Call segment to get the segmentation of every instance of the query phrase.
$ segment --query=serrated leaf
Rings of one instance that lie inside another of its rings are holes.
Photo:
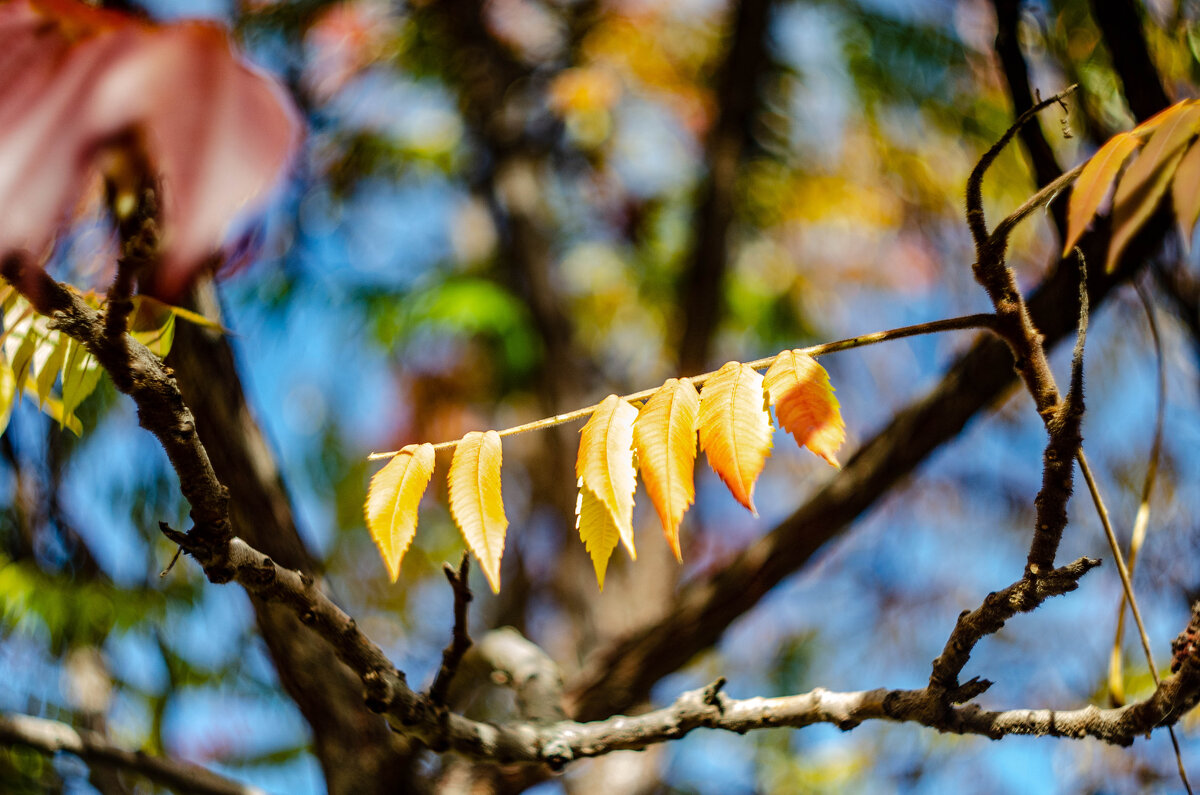
[[[1111,273],[1125,247],[1155,210],[1172,178],[1184,152],[1184,147],[1200,128],[1200,106],[1188,103],[1180,103],[1183,109],[1164,119],[1151,136],[1142,152],[1129,166],[1118,184],[1113,204],[1113,230],[1105,269]]]
[[[383,467],[371,480],[364,510],[368,529],[383,558],[392,582],[397,581],[403,556],[411,544],[416,531],[419,503],[433,474],[435,458],[433,445],[427,444],[407,445]]]
[[[48,397],[60,371],[63,366],[70,338],[60,332],[54,332],[46,341],[53,346],[50,354],[38,370],[36,381],[39,406],[43,405]]]
[[[845,425],[827,372],[815,359],[799,350],[781,352],[764,376],[764,388],[768,402],[775,407],[776,417],[781,427],[791,433],[799,445],[807,448],[835,467],[840,467],[836,455],[845,440]]]
[[[168,312],[160,326],[137,331],[135,326],[131,325],[130,336],[147,347],[152,353],[161,358],[165,358],[169,352],[172,345],[175,331],[176,318],[175,314]]]
[[[1140,145],[1141,141],[1131,133],[1124,132],[1117,135],[1104,144],[1086,164],[1074,184],[1070,198],[1068,214],[1068,229],[1063,249],[1064,257],[1070,252],[1092,220],[1116,178],[1121,167],[1132,152]]]
[[[69,344],[66,361],[63,366],[62,399],[63,412],[70,418],[84,399],[93,392],[100,380],[102,373],[98,363],[87,350],[72,339]]]
[[[10,339],[16,341],[16,349],[10,361],[14,375],[18,383],[23,383],[31,371],[31,367],[39,340],[39,335],[34,327],[33,318],[20,331],[16,331]]]
[[[763,376],[749,366],[736,362],[728,362],[713,376],[706,381],[701,392],[699,412],[699,441],[713,469],[727,486],[735,498],[757,517],[753,502],[753,488],[771,448],[771,428],[769,416],[764,407],[763,390]]]
[[[9,423],[17,392],[16,382],[11,369],[6,361],[0,360],[0,433],[3,433]]]
[[[682,561],[679,537],[679,528],[683,515],[694,501],[694,464],[697,451],[697,429],[699,406],[699,394],[689,380],[671,378],[650,397],[638,414],[633,427],[633,442],[646,490],[659,515],[666,538],[677,559]]]
[[[485,432],[469,432],[457,445],[448,476],[450,510],[469,548],[476,556],[493,592],[498,593],[500,588],[500,568],[508,523],[504,513],[501,491],[502,444],[499,434],[493,430]]]
[[[582,430],[575,475],[582,481],[581,489],[589,490],[605,507],[620,538],[632,558],[636,560],[632,525],[633,497],[636,487],[636,474],[633,449],[633,425],[639,413],[632,405],[615,395],[610,395],[600,404]]]
[[[1200,216],[1200,144],[1193,143],[1178,164],[1173,185],[1173,202],[1181,233],[1181,237],[1187,247],[1190,243],[1193,229]]]
[[[83,430],[81,421],[73,415],[66,412],[63,403],[55,397],[48,397],[40,408],[46,414],[59,423],[60,427],[65,427],[77,436],[81,436]],[[24,391],[31,393],[36,393],[36,384],[33,379],[27,377],[24,384]]]
[[[600,498],[589,488],[584,485],[583,478],[578,478],[579,491],[576,508],[576,528],[592,560],[597,578],[599,589],[603,591],[606,569],[612,554],[620,540],[620,534],[608,508]]]

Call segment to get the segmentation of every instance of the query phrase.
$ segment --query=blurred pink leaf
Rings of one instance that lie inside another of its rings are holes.
[[[161,184],[162,261],[153,279],[158,294],[176,296],[200,270],[213,262],[237,215],[255,208],[281,176],[299,141],[300,121],[286,94],[274,81],[237,59],[226,31],[212,23],[190,22],[163,27],[68,0],[18,0],[0,3],[0,219],[0,253],[22,249],[39,258],[45,255],[57,230],[67,221],[95,170],[111,170],[123,163],[147,161]]]

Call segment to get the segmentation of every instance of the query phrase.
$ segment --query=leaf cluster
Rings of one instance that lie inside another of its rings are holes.
[[[692,379],[670,379],[641,403],[612,394],[587,411],[530,424],[545,428],[576,416],[591,416],[582,430],[576,468],[579,491],[576,508],[576,529],[591,558],[601,590],[610,557],[619,543],[636,559],[632,519],[638,471],[661,521],[667,542],[678,560],[682,560],[679,531],[683,516],[695,500],[694,467],[698,446],[736,500],[756,515],[753,488],[770,452],[772,427],[769,409],[774,406],[779,425],[793,435],[798,443],[838,467],[836,456],[845,439],[845,426],[826,370],[803,350],[788,350],[771,359],[765,376],[750,364],[731,361],[714,373]],[[495,592],[500,590],[500,567],[508,524],[501,495],[502,437],[518,430],[471,432],[457,442],[448,477],[450,512]],[[404,447],[372,478],[365,506],[366,523],[394,582],[398,577],[402,558],[415,537],[418,505],[435,469],[435,446],[425,442]]]

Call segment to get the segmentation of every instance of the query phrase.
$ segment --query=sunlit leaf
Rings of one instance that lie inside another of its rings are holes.
[[[160,326],[140,330],[131,325],[129,333],[133,338],[147,347],[152,353],[161,358],[166,357],[173,343],[176,318],[175,314],[168,312]]]
[[[638,456],[639,467],[649,496],[661,520],[666,538],[677,559],[682,560],[679,538],[679,528],[683,515],[694,500],[694,465],[697,449],[697,426],[699,406],[699,394],[688,380],[671,378],[650,397],[639,413],[633,427],[633,444]]]
[[[148,295],[137,295],[132,298],[135,315],[144,308],[149,308],[173,314],[178,318],[207,329],[221,333],[227,334],[228,330],[219,323],[193,310],[167,303]]]
[[[1068,229],[1063,249],[1063,257],[1070,252],[1092,220],[1104,199],[1108,194],[1122,166],[1130,154],[1137,149],[1141,141],[1131,133],[1120,133],[1104,144],[1086,164],[1076,180],[1071,192],[1068,214]]]
[[[398,579],[402,558],[412,542],[417,527],[418,505],[433,474],[435,457],[433,445],[427,444],[406,446],[372,477],[365,506],[366,523],[371,535],[378,547],[386,565],[392,582]]]
[[[581,492],[590,491],[604,507],[622,542],[632,558],[636,559],[632,525],[633,497],[636,487],[633,446],[633,424],[639,413],[631,404],[615,395],[609,395],[598,407],[582,430],[575,474],[581,481]],[[582,497],[576,508],[582,509]],[[580,521],[581,535],[584,525]]]
[[[586,487],[581,477],[578,482],[579,488],[576,509],[576,528],[592,560],[600,590],[603,590],[607,566],[612,554],[620,540],[620,533],[606,505],[590,488]]]
[[[7,429],[16,397],[16,382],[11,369],[6,361],[0,360],[0,433]]]
[[[54,397],[48,397],[41,407],[42,411],[56,421],[60,426],[68,429],[78,436],[82,435],[82,422],[75,416],[65,411],[64,404],[58,399]],[[31,393],[36,393],[36,384],[32,378],[26,378],[24,385],[24,391]]]
[[[485,432],[469,432],[457,445],[448,476],[450,510],[469,548],[476,556],[493,592],[500,592],[500,568],[508,522],[505,516],[501,493],[502,444],[499,434],[493,430]]]
[[[1182,238],[1186,246],[1190,241],[1194,227],[1200,217],[1200,144],[1193,144],[1179,162],[1173,184],[1173,202]]]
[[[1127,244],[1141,228],[1156,208],[1172,178],[1184,152],[1184,147],[1200,128],[1200,105],[1181,103],[1181,110],[1164,119],[1153,133],[1141,153],[1129,166],[1118,184],[1113,203],[1112,238],[1110,242],[1106,267],[1109,272],[1114,269]]]
[[[764,466],[771,447],[771,428],[769,416],[764,405],[763,376],[749,366],[736,362],[728,362],[704,384],[701,394],[699,413],[699,441],[712,467],[739,502],[757,516],[753,501],[754,485]]]
[[[63,413],[70,418],[76,409],[96,388],[102,375],[102,371],[97,361],[85,348],[72,340],[69,346],[65,363],[63,367],[62,398]]]
[[[793,435],[799,445],[807,448],[833,466],[839,467],[836,455],[845,440],[845,425],[827,372],[815,359],[799,350],[781,352],[764,375],[764,387],[769,403],[774,407],[779,425]]]
[[[37,389],[36,390],[39,401],[39,406],[44,404],[50,394],[59,372],[64,364],[70,338],[60,332],[55,332],[47,338],[47,344],[53,346],[49,355],[39,368],[36,378]]]

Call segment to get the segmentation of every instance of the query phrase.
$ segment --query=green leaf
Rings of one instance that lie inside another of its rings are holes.
[[[49,396],[60,370],[63,366],[70,338],[60,332],[53,332],[52,337],[47,337],[47,343],[53,338],[53,348],[49,356],[41,366],[36,378],[37,394],[40,406],[44,404]]]

